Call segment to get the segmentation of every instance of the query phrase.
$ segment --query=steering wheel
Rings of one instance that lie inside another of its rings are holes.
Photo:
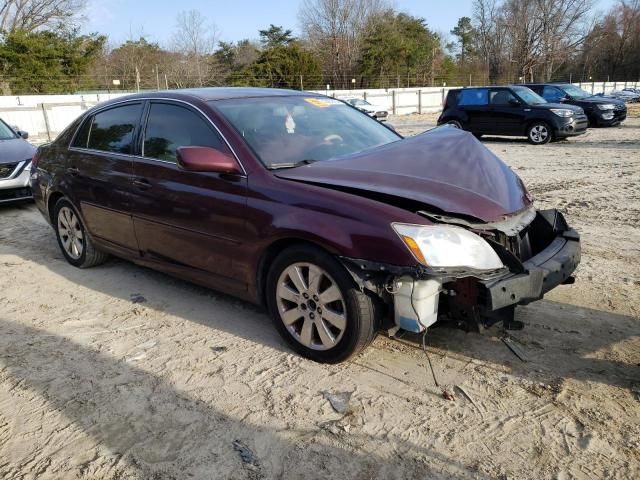
[[[329,144],[338,143],[342,143],[344,142],[343,138],[339,135],[335,134],[331,134],[323,138],[325,143]]]

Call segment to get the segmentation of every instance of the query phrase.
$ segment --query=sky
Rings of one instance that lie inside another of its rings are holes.
[[[181,11],[195,9],[204,14],[217,28],[221,41],[235,41],[245,38],[258,39],[258,30],[268,27],[271,23],[292,29],[295,34],[299,34],[297,15],[302,0],[180,0],[88,0],[85,23],[83,29],[86,33],[96,32],[108,35],[111,43],[118,44],[130,38],[138,38],[143,34],[148,40],[167,45],[174,29],[176,16]],[[473,0],[395,0],[394,4],[396,9],[416,16],[425,18],[429,27],[437,32],[448,33],[462,16],[471,16]],[[594,11],[606,11],[616,0],[596,0]]]

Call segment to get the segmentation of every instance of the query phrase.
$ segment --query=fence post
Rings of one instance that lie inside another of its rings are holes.
[[[364,101],[367,101],[367,94],[366,89],[363,93]]]
[[[418,95],[418,114],[422,114],[422,91],[420,88],[417,93]]]
[[[445,99],[445,88],[443,87],[441,91],[441,103],[444,107]]]
[[[394,90],[392,90],[392,111],[393,115],[396,115],[396,91]]]
[[[47,136],[49,143],[51,140],[51,134],[48,116],[45,105],[44,103],[41,103],[41,106],[46,129]]]

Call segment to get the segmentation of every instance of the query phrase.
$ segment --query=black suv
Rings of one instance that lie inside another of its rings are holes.
[[[525,86],[510,86],[508,87],[476,87],[450,90],[446,99],[443,112],[438,120],[438,125],[449,124],[468,131],[479,137],[485,134],[517,136],[527,136],[532,144],[544,144],[552,140],[583,134],[588,126],[588,119],[581,108],[570,105],[548,103],[541,97]]]
[[[585,112],[589,119],[590,125],[601,126],[616,126],[626,119],[627,113],[627,109],[624,102],[614,98],[603,96],[595,96],[572,84],[565,83],[561,84],[544,83],[546,84],[531,84],[525,85],[550,102],[559,103],[566,105],[575,105],[581,107]]]

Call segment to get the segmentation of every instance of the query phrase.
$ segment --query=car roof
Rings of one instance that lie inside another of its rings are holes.
[[[209,87],[205,88],[196,88],[145,92],[119,97],[111,101],[119,102],[141,98],[154,98],[185,99],[205,101],[212,101],[228,99],[289,96],[322,96],[316,93],[286,89],[264,88],[244,87]]]
[[[574,85],[568,82],[544,82],[542,83],[531,83],[523,84],[523,86],[541,86],[548,85],[559,86],[563,86]]]

